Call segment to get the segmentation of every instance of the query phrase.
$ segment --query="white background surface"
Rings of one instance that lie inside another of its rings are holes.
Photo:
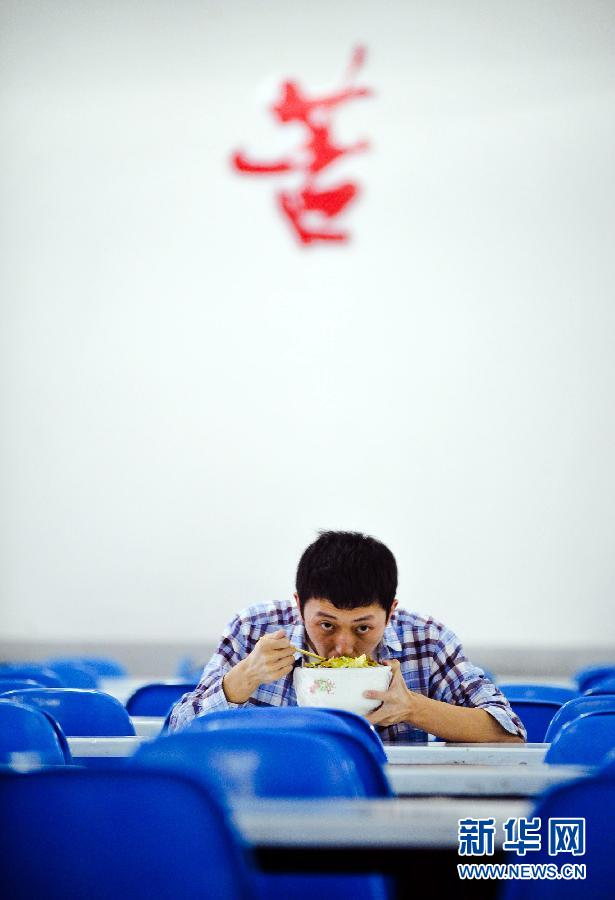
[[[0,451],[0,627],[6,638],[214,639],[237,607],[292,595],[297,558],[319,528],[363,529],[387,542],[399,560],[401,604],[444,620],[465,641],[510,644],[608,643],[614,631],[614,303],[615,6],[608,2],[235,2],[5,2],[1,5],[0,70],[0,349],[2,440]],[[369,51],[361,79],[377,96],[342,107],[332,129],[341,142],[369,138],[373,149],[326,173],[329,184],[350,176],[364,191],[345,217],[351,245],[299,247],[274,208],[279,181],[233,174],[228,157],[237,147],[263,159],[295,146],[299,132],[277,126],[267,109],[281,80],[294,76],[308,91],[338,88],[353,46],[363,40]]]

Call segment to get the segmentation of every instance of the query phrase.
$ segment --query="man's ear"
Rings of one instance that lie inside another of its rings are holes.
[[[299,601],[299,597],[297,592],[296,591],[293,595],[302,620],[304,619],[303,614]]]
[[[388,625],[390,621],[391,616],[396,609],[398,605],[398,600],[394,599],[388,616],[386,624]]]

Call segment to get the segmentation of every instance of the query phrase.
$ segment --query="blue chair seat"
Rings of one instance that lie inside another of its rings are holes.
[[[615,676],[615,663],[607,663],[605,664],[593,665],[582,668],[575,673],[574,678],[578,687],[579,693],[583,693],[595,684],[606,677]]]
[[[67,686],[63,681],[60,676],[47,666],[33,663],[25,663],[23,664],[8,664],[0,666],[0,683],[6,679],[30,679],[34,680],[39,684],[51,687],[60,687]]]
[[[543,794],[528,817],[540,819],[540,849],[529,852],[524,855],[512,854],[505,859],[508,864],[556,865],[560,872],[563,865],[585,864],[586,868],[586,880],[577,880],[528,878],[502,882],[502,900],[578,900],[585,897],[594,900],[611,900],[615,875],[615,773],[607,769],[595,775],[554,787]],[[571,848],[564,853],[557,843],[557,832],[549,828],[550,820],[572,820],[576,822],[584,818],[585,838],[584,853],[575,855],[573,851],[581,849],[575,838],[581,831],[569,832],[572,839],[567,845]]]
[[[606,711],[615,710],[615,696],[610,695],[594,696],[588,696],[582,695],[575,698],[562,706],[555,715],[552,720],[545,736],[545,741],[549,743],[553,741],[556,735],[563,725],[582,714],[595,711]]]
[[[2,893],[13,900],[84,898],[100,900],[127,898],[131,900],[202,900],[239,900],[250,895],[248,872],[239,839],[229,819],[215,799],[192,780],[170,772],[120,770],[108,772],[66,767],[63,771],[53,770],[20,775],[0,773],[0,807],[5,826],[0,844],[0,868],[3,872]]]
[[[593,712],[585,713],[566,723],[555,736],[545,756],[545,762],[551,764],[571,764],[593,766],[602,765],[608,753],[615,748],[615,711]]]
[[[0,696],[10,691],[27,689],[31,688],[41,687],[44,686],[32,679],[16,679],[4,678],[0,680]]]
[[[504,683],[499,685],[499,688],[505,695],[509,701],[517,701],[529,699],[536,700],[547,700],[554,701],[564,704],[578,695],[578,693],[575,689],[562,686],[551,685],[536,683]]]
[[[199,716],[188,725],[188,730],[215,730],[223,728],[307,728],[317,730],[350,733],[358,737],[373,754],[380,764],[387,763],[387,755],[379,735],[364,717],[343,710],[297,707],[251,707],[216,711]]]
[[[187,731],[179,734],[162,737],[141,747],[128,765],[186,773],[217,794],[222,803],[232,805],[233,798],[282,797],[292,798],[381,796],[390,789],[374,756],[356,736],[342,731],[322,733],[317,730],[255,727],[249,728]],[[377,874],[355,876],[258,874],[254,879],[255,895],[263,900],[288,897],[294,900],[312,900],[316,897],[350,897],[354,900],[387,900],[391,894],[388,880]]]
[[[66,657],[55,657],[48,660],[47,663],[52,669],[57,664],[63,664],[76,665],[90,670],[96,678],[126,677],[128,673],[125,667],[114,659],[106,657],[88,656],[68,656]]]
[[[538,699],[522,699],[516,700],[507,695],[511,707],[523,723],[526,729],[528,742],[544,742],[547,729],[553,718],[563,704],[559,701]]]
[[[610,676],[594,682],[592,684],[585,692],[585,696],[615,695],[615,676]]]
[[[10,701],[3,697],[0,700],[0,763],[28,768],[43,765],[62,765],[72,762],[70,751],[62,730],[55,720],[42,710]]]
[[[120,701],[110,695],[99,691],[69,688],[35,688],[13,691],[3,695],[6,699],[36,707],[46,712],[58,721],[65,735],[86,737],[107,736],[135,736],[135,730],[129,715]]]
[[[173,681],[166,681],[147,684],[140,687],[128,698],[125,705],[127,710],[131,716],[145,716],[166,717],[177,701],[185,694],[194,690],[196,683]]]

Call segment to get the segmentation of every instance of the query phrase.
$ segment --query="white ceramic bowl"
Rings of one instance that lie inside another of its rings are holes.
[[[319,707],[338,708],[362,715],[366,715],[380,705],[380,700],[364,698],[362,693],[367,690],[387,691],[392,675],[392,670],[386,666],[374,666],[363,668],[315,668],[297,667],[294,671],[293,679],[298,705],[305,707]]]

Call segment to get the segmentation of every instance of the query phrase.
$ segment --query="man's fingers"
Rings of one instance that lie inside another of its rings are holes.
[[[381,692],[372,690],[368,690],[363,692],[363,697],[369,699],[377,699],[383,702],[385,698],[385,692]]]

